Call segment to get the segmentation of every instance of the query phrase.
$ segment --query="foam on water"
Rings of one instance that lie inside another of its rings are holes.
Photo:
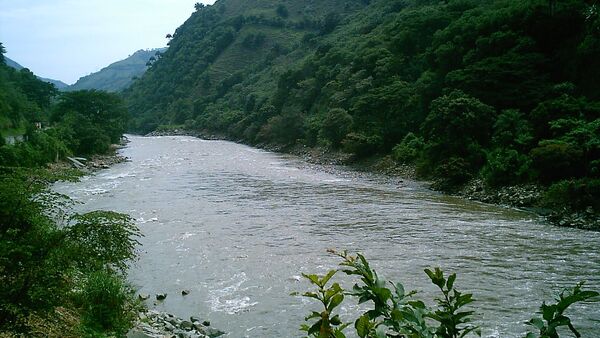
[[[211,310],[217,312],[224,312],[228,314],[234,314],[259,304],[257,301],[252,302],[250,298],[242,293],[250,288],[241,286],[249,280],[244,272],[234,275],[229,280],[217,283],[213,287],[208,293],[209,297],[207,301],[210,305]]]

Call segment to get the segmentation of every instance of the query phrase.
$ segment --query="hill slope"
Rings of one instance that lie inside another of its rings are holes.
[[[68,91],[91,89],[103,90],[111,92],[118,92],[128,87],[135,79],[143,74],[146,70],[148,61],[157,57],[157,53],[163,53],[167,48],[143,50],[137,51],[126,59],[113,63],[97,72],[91,74],[80,78],[77,82],[66,89]]]
[[[61,90],[69,86],[65,83],[59,80],[50,79],[37,76],[35,76],[39,79],[44,82],[50,83],[54,85],[57,89]],[[5,62],[8,66],[13,68],[17,70],[20,70],[24,68],[23,66],[7,57],[5,57]]]
[[[481,178],[491,187],[528,183],[549,187],[547,196],[539,205],[558,209],[568,204],[574,211],[593,210],[596,225],[600,208],[600,68],[600,18],[598,6],[583,1],[509,0],[413,0],[329,1],[219,0],[213,6],[201,7],[175,32],[168,51],[125,94],[137,131],[147,132],[161,125],[174,124],[221,134],[253,144],[304,145],[338,148],[360,157],[391,154],[397,162],[416,164],[422,176],[435,178],[439,189],[454,191],[473,178]]]

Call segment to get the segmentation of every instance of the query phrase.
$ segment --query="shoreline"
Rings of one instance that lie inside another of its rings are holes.
[[[540,202],[546,190],[543,186],[536,184],[523,184],[493,188],[488,186],[480,179],[476,178],[469,181],[457,193],[449,193],[432,188],[433,182],[417,177],[415,165],[401,165],[392,160],[390,156],[377,157],[356,161],[351,154],[317,147],[313,148],[301,145],[287,146],[282,146],[262,144],[251,144],[219,134],[179,129],[156,131],[141,136],[151,137],[156,136],[189,136],[207,140],[224,140],[247,145],[269,151],[297,156],[301,158],[308,163],[323,166],[342,165],[358,172],[377,174],[400,180],[407,179],[413,180],[421,183],[428,189],[448,195],[497,206],[517,209],[531,212],[543,217],[550,224],[557,226],[575,228],[594,231],[600,231],[600,216],[588,211],[574,212],[565,208],[561,210],[552,210],[539,207]]]

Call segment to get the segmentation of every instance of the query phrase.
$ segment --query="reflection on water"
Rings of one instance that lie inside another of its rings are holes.
[[[444,196],[424,189],[418,183],[406,181],[399,184],[380,177],[362,175],[342,170],[325,172],[291,156],[270,153],[229,142],[207,141],[185,137],[131,138],[132,142],[122,152],[132,160],[75,183],[58,183],[55,189],[83,202],[82,210],[105,209],[128,213],[136,220],[144,235],[139,260],[131,267],[130,280],[147,293],[167,292],[170,296],[156,307],[184,317],[199,315],[229,332],[231,337],[300,337],[298,327],[313,305],[308,300],[289,296],[290,292],[305,290],[309,286],[299,278],[301,272],[322,273],[340,262],[325,251],[331,247],[363,252],[382,276],[403,282],[407,288],[421,290],[423,298],[430,298],[434,291],[423,271],[427,267],[437,266],[458,273],[457,287],[475,294],[479,322],[484,326],[484,337],[521,337],[526,328],[522,323],[535,313],[542,299],[551,300],[557,291],[584,279],[591,288],[600,289],[600,233],[553,227],[543,223],[535,215]],[[600,331],[598,307],[584,304],[571,312],[584,335]],[[356,305],[351,300],[341,311],[348,316],[356,311]],[[188,296],[180,296],[183,289],[192,290]]]

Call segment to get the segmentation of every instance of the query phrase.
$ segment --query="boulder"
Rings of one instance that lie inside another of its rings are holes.
[[[126,335],[126,338],[154,338],[155,336],[149,334],[136,328],[132,328]]]
[[[183,329],[189,331],[193,329],[193,323],[185,320],[181,322],[179,326]]]

